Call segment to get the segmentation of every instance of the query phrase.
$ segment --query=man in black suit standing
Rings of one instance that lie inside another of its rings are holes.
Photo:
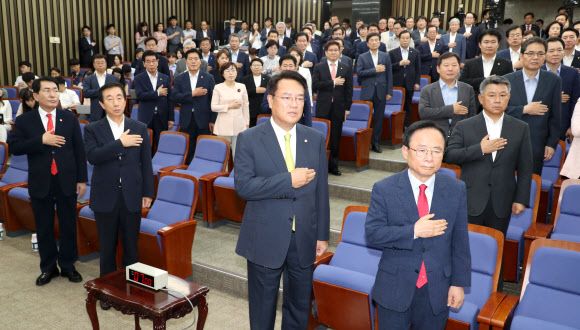
[[[248,95],[250,112],[250,127],[256,126],[257,117],[260,113],[260,109],[263,97],[266,91],[267,86],[270,79],[266,74],[262,74],[263,62],[259,57],[252,60],[250,65],[251,73],[243,78],[242,81],[245,84]]]
[[[547,42],[539,37],[534,37],[523,42],[521,49],[524,68],[505,76],[511,82],[512,94],[505,113],[527,122],[530,128],[533,158],[533,173],[541,175],[543,162],[551,159],[560,138],[560,123],[562,99],[562,85],[560,77],[553,73],[540,69],[544,62],[547,50]]]
[[[477,26],[474,25],[476,18],[475,14],[471,12],[466,12],[464,23],[465,25],[459,28],[458,33],[463,34],[467,41],[466,55],[466,59],[470,59],[475,57],[479,54],[479,50],[478,46],[480,30]]]
[[[99,54],[98,46],[98,42],[91,35],[92,32],[90,26],[84,26],[82,29],[83,36],[79,39],[80,61],[81,67],[92,68],[92,59],[94,55]]]
[[[421,74],[420,70],[421,66],[421,59],[418,51],[409,47],[411,40],[411,32],[404,30],[397,36],[400,43],[400,47],[394,49],[389,52],[392,70],[394,86],[405,88],[405,94],[404,109],[405,113],[404,128],[408,127],[410,124],[410,119],[412,99],[414,91],[418,91],[420,86],[420,78]]]
[[[151,148],[146,124],[124,117],[126,98],[125,89],[118,82],[103,85],[99,92],[99,100],[106,113],[106,117],[85,127],[84,137],[88,160],[94,167],[91,183],[90,207],[94,212],[97,226],[100,250],[100,277],[117,270],[116,257],[116,248],[119,236],[123,247],[123,268],[139,261],[137,244],[141,220],[141,209],[150,207],[154,194]],[[107,305],[101,303],[101,308],[108,309]]]
[[[86,159],[81,132],[78,120],[71,112],[58,109],[59,95],[57,82],[52,77],[42,77],[33,82],[34,97],[38,103],[37,108],[18,117],[15,123],[13,136],[10,142],[10,150],[15,155],[27,155],[29,167],[28,174],[28,188],[36,226],[39,247],[41,275],[36,279],[36,285],[41,286],[49,283],[51,279],[59,275],[59,266],[61,276],[66,277],[72,282],[81,282],[83,277],[75,270],[74,263],[78,259],[77,244],[76,212],[77,198],[82,198],[86,190],[87,174]],[[58,250],[54,236],[55,204],[59,222],[60,240]]]
[[[279,21],[276,25],[276,30],[278,33],[278,38],[279,46],[281,46],[285,47],[286,51],[292,46],[294,42],[291,38],[287,37],[286,36],[286,28],[284,23]]]
[[[435,82],[439,79],[439,75],[437,71],[437,63],[438,59],[441,55],[449,50],[448,46],[440,39],[436,39],[437,35],[437,27],[433,26],[430,26],[426,29],[427,33],[428,40],[418,45],[417,50],[419,51],[421,59],[421,74],[431,76],[431,82]]]
[[[577,30],[573,28],[568,28],[562,33],[561,37],[565,44],[563,61],[562,61],[564,65],[578,69],[580,72],[580,51],[576,50],[576,44],[579,34]]]
[[[316,114],[318,118],[328,119],[331,123],[330,132],[330,157],[328,167],[328,172],[334,175],[342,175],[338,168],[339,146],[342,133],[342,125],[349,113],[352,102],[353,88],[353,76],[351,67],[342,63],[338,60],[340,53],[340,47],[337,41],[331,40],[325,44],[325,52],[327,61],[320,63],[315,66],[312,80],[313,92],[317,92],[317,99]]]
[[[91,102],[90,107],[90,121],[96,121],[100,119],[105,115],[98,101],[99,90],[104,84],[114,82],[119,82],[119,80],[116,76],[106,73],[107,68],[105,55],[98,54],[93,57],[93,64],[95,69],[95,73],[83,79],[83,98],[90,98]]]
[[[467,189],[467,206],[469,223],[486,226],[500,231],[506,236],[511,214],[520,214],[529,203],[532,174],[532,148],[530,140],[530,129],[525,122],[504,114],[510,98],[510,82],[505,77],[493,76],[484,80],[481,85],[481,93],[478,97],[483,107],[483,112],[474,117],[458,122],[448,141],[448,146],[445,151],[444,162],[461,166],[461,180],[465,181]],[[499,288],[501,289],[503,281],[500,274]],[[514,175],[517,170],[517,181]]]
[[[284,22],[285,24],[285,31],[284,36],[290,38],[291,40],[295,40],[296,33],[297,33],[296,29],[292,27],[293,21],[291,17],[287,17]]]
[[[521,25],[522,33],[522,35],[524,31],[529,31],[527,30],[535,31],[537,36],[540,36],[540,29],[538,25],[534,24],[533,19],[534,21],[534,13],[532,12],[527,12],[524,16],[524,23],[525,24]]]
[[[158,55],[158,71],[163,74],[169,77],[171,76],[170,72],[167,58],[164,56]],[[146,51],[150,50],[156,52],[157,46],[157,40],[153,37],[148,37],[144,42]],[[145,72],[146,70],[145,66],[143,62],[143,56],[138,62],[134,74],[135,77],[141,73]]]

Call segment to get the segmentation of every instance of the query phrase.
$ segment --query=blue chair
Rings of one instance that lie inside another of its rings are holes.
[[[256,126],[257,125],[259,125],[265,122],[270,119],[271,115],[269,114],[262,114],[258,115]]]
[[[18,98],[19,92],[19,88],[14,86],[0,86],[0,90],[4,88],[7,92],[7,98],[10,99],[14,99]]]
[[[370,128],[373,108],[372,103],[367,101],[353,101],[350,109],[350,113],[343,124],[342,133],[340,143],[340,148],[339,159],[347,161],[356,161],[356,166],[359,171],[367,168],[369,164],[369,157],[372,129]]]
[[[391,140],[391,145],[397,145],[402,143],[403,130],[404,124],[405,113],[404,111],[405,89],[400,87],[393,87],[393,94],[391,100],[387,101],[384,111],[384,119],[382,125],[382,133],[381,140]],[[377,123],[373,124],[377,126]]]
[[[131,112],[130,118],[134,120],[138,120],[138,104],[132,107]]]
[[[8,100],[9,104],[10,103],[12,111],[12,116],[14,122],[16,118],[16,115],[21,104],[21,100],[17,99],[18,100]]]
[[[361,88],[353,88],[353,94],[352,99],[353,101],[357,100],[361,100],[360,99]]]
[[[549,223],[550,221],[550,215],[552,211],[554,194],[555,190],[554,187],[560,176],[560,172],[564,163],[565,157],[565,151],[566,145],[564,141],[560,141],[556,148],[553,157],[548,161],[544,162],[541,176],[542,178],[541,193],[540,202],[541,208],[539,212],[539,221]]]
[[[9,157],[9,148],[7,144],[3,142],[0,142],[0,174],[6,173],[5,172]]]
[[[22,224],[17,221],[12,213],[12,209],[8,201],[8,195],[11,190],[19,187],[28,188],[28,163],[26,155],[17,156],[12,154],[10,161],[10,166],[4,174],[0,174],[0,200],[1,204],[0,215],[5,222],[4,225],[6,231],[11,232],[25,228]],[[33,222],[34,217],[33,216],[28,219]],[[28,197],[26,197],[26,201],[28,201]]]
[[[566,157],[568,155],[571,145],[571,144],[566,138],[565,144],[566,148],[564,149],[566,150],[565,153]]]
[[[418,110],[418,106],[420,99],[420,93],[423,87],[428,86],[431,82],[431,77],[427,75],[421,75],[420,82],[420,87],[418,91],[414,91],[414,93],[412,99],[411,114],[410,119],[410,123],[420,120]]]
[[[447,175],[456,179],[458,178],[458,177],[457,173],[454,170],[447,168],[442,167],[436,172]]]
[[[563,182],[560,194],[560,201],[556,211],[556,216],[554,224],[554,229],[551,238],[554,239],[580,243],[580,209],[579,205],[580,199],[580,179],[570,179]]]
[[[79,70],[79,74],[81,78],[82,79],[87,71],[91,71],[91,69],[89,68],[80,68]]]
[[[174,110],[174,126],[168,131],[171,131],[178,132],[179,130],[180,109],[179,107],[178,107],[177,106]]]
[[[373,302],[372,291],[379,263],[383,250],[368,244],[366,240],[365,223],[368,206],[349,206],[345,209],[341,234],[335,253],[326,253],[323,258],[316,263],[313,278],[313,284],[318,320],[327,327],[338,329],[374,329],[375,309]]]
[[[65,79],[66,86],[67,88],[72,87],[72,78],[70,77],[63,77],[64,81]]]
[[[331,124],[329,120],[325,119],[317,118],[313,118],[312,121],[312,128],[313,128],[321,132],[325,138],[325,146],[327,154],[327,159],[329,159],[330,153],[329,147],[330,137],[330,128]]]
[[[312,101],[312,110],[311,108],[312,114],[312,118],[315,118],[316,116],[316,101]]]
[[[353,74],[353,86],[361,86],[358,83],[358,76],[355,74]]]
[[[176,165],[184,165],[189,145],[189,135],[181,132],[163,131],[160,135],[157,151],[152,159],[153,169],[153,175],[159,178],[159,170],[166,167]]]
[[[207,195],[204,205],[203,218],[210,228],[215,227],[215,223],[223,219],[226,219],[241,223],[246,205],[246,201],[240,198],[235,191],[234,180],[234,169],[230,173],[226,172],[220,172],[209,175],[206,181],[201,183]]]

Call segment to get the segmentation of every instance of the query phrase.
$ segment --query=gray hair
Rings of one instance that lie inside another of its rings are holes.
[[[183,47],[187,46],[185,45],[193,44],[193,47],[196,48],[196,44],[193,40],[189,39],[187,40],[183,43]]]
[[[455,23],[460,24],[460,20],[457,18],[452,18],[449,22],[449,24]]]
[[[486,87],[491,84],[494,85],[506,85],[508,89],[508,92],[511,92],[511,85],[508,79],[502,76],[490,76],[481,82],[479,90],[480,90],[480,94],[484,94]]]
[[[281,24],[285,27],[286,26],[284,22],[278,22],[277,24],[276,22],[276,27]]]
[[[240,39],[239,35],[234,33],[232,35],[231,33],[229,37],[228,38],[228,45],[231,41],[231,39],[235,37],[236,38]]]

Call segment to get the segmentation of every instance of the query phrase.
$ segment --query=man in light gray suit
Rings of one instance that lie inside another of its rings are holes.
[[[467,42],[465,36],[459,33],[458,32],[460,25],[460,21],[456,18],[452,18],[449,23],[450,33],[442,35],[441,39],[443,42],[449,49],[449,51],[458,54],[460,58],[461,67],[462,69],[465,62]]]
[[[460,58],[457,54],[448,52],[440,56],[437,63],[437,70],[440,75],[440,80],[425,87],[421,91],[419,106],[419,116],[421,120],[432,120],[441,128],[446,132],[447,138],[451,133],[456,123],[459,121],[475,115],[476,114],[475,95],[473,88],[469,85],[458,81],[457,79],[460,69]]]
[[[177,66],[175,72],[175,76],[187,71],[186,58],[181,59],[176,62]],[[186,53],[190,50],[196,48],[196,46],[195,42],[191,40],[188,40],[184,42],[183,47],[183,52]],[[208,72],[208,63],[204,60],[202,58],[200,67],[200,71],[204,72]]]

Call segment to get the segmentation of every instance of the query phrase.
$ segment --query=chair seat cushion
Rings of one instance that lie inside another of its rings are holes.
[[[451,319],[467,323],[471,325],[471,329],[478,329],[477,317],[480,311],[479,307],[473,303],[465,300],[463,304],[459,310],[450,307],[449,317]]]
[[[234,178],[232,177],[220,177],[216,179],[214,183],[214,186],[220,186],[224,187],[235,188],[234,185]]]
[[[95,219],[94,213],[92,209],[90,209],[89,205],[87,205],[81,209],[78,215],[89,219]]]
[[[515,330],[544,330],[548,329],[553,330],[573,330],[578,328],[574,328],[559,324],[535,318],[528,317],[524,316],[515,316],[513,319],[512,324],[510,329]]]
[[[374,285],[375,277],[362,273],[338,267],[327,265],[319,265],[314,272],[313,279],[322,282],[328,283],[337,286],[350,289],[356,291],[366,293],[370,296]]]
[[[542,179],[541,188],[541,190],[549,190],[553,189],[554,183],[554,181],[545,179]]]
[[[29,200],[29,193],[28,188],[19,187],[15,187],[8,192],[8,196],[19,198],[25,200]]]
[[[145,218],[141,218],[141,224],[140,231],[153,235],[156,235],[160,249],[161,249],[161,243],[160,236],[157,234],[159,230],[167,226],[167,224],[158,221]]]
[[[580,243],[580,235],[575,235],[559,233],[554,233],[551,235],[551,239],[553,239],[567,241]]]
[[[153,172],[154,175],[158,175],[158,171],[162,168],[167,167],[161,164],[152,164]]]
[[[350,136],[354,136],[356,132],[359,129],[352,127],[343,127],[342,130],[342,135]]]
[[[558,234],[570,235],[580,237],[580,220],[578,216],[571,215],[567,214],[560,214],[558,220],[554,229],[553,235]]]

